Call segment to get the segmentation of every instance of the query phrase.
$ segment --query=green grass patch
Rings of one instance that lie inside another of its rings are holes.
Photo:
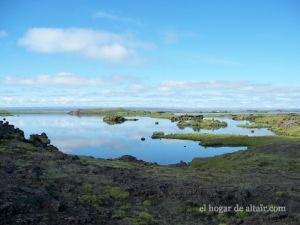
[[[91,194],[85,194],[83,195],[82,195],[78,198],[79,202],[90,205],[91,206],[94,208],[98,208],[102,205],[102,201],[101,200],[97,195]]]
[[[81,187],[81,190],[85,193],[91,193],[93,190],[94,185],[90,183],[83,183]]]
[[[152,215],[147,212],[139,212],[139,217],[144,220],[147,221],[151,221],[153,219]]]
[[[113,187],[107,190],[107,191],[110,196],[111,197],[116,200],[124,200],[128,198],[129,196],[129,192],[123,190],[119,187]]]
[[[143,206],[147,206],[145,207],[151,206],[152,203],[151,200],[148,199],[143,202]]]
[[[243,220],[247,218],[247,213],[243,211],[238,211],[235,213],[235,217],[239,218],[239,219]]]
[[[0,116],[12,116],[13,114],[8,111],[4,110],[0,110]]]
[[[286,114],[281,113],[283,114],[227,114],[213,115],[216,117],[225,117],[240,121],[245,120],[252,122],[254,124],[244,125],[240,125],[240,127],[249,128],[268,128],[272,131],[278,135],[289,136],[293,136],[300,137],[300,114],[298,113],[292,113]]]
[[[243,135],[221,135],[211,134],[189,133],[183,133],[165,134],[162,132],[154,132],[152,136],[153,139],[174,139],[187,140],[198,141],[200,142],[202,146],[209,147],[215,147],[230,146],[228,147],[245,146],[250,147],[272,142],[278,140],[288,139],[288,137],[276,136],[263,136],[255,137]]]

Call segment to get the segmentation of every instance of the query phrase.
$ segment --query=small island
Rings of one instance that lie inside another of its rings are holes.
[[[213,120],[207,119],[205,120],[197,121],[193,120],[189,121],[179,121],[177,124],[178,128],[183,129],[188,127],[193,129],[195,131],[200,131],[200,129],[213,130],[215,130],[227,127],[227,123],[223,121],[217,120],[211,119]]]
[[[212,119],[204,119],[204,117],[203,115],[199,115],[183,114],[185,115],[174,116],[169,119],[173,122],[177,122],[177,124],[178,128],[183,129],[188,128],[186,127],[191,128],[195,131],[200,131],[200,129],[212,130],[216,130],[218,129],[227,127],[227,123],[223,121]]]
[[[127,119],[122,116],[114,115],[107,115],[109,116],[105,116],[103,119],[103,123],[104,122],[110,125],[125,123],[123,122],[127,121],[135,121],[139,120],[135,118],[133,119]]]

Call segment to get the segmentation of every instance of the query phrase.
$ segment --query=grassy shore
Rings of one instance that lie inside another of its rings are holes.
[[[221,135],[211,134],[189,133],[181,133],[169,134],[165,134],[162,132],[154,132],[152,136],[153,139],[175,139],[186,140],[199,141],[202,146],[208,147],[219,146],[219,147],[224,146],[232,146],[230,147],[239,146],[247,146],[247,147],[260,145],[263,144],[268,143],[279,140],[300,140],[300,138],[293,137],[275,136],[260,136],[256,137],[243,135]]]
[[[217,117],[226,117],[231,118],[235,120],[246,120],[251,122],[254,124],[245,125],[241,125],[241,127],[248,128],[268,128],[272,131],[278,135],[291,136],[293,136],[300,137],[300,114],[298,113],[291,113],[287,114],[238,114],[240,115],[232,114],[219,114]],[[215,114],[214,116],[215,118],[216,116]]]

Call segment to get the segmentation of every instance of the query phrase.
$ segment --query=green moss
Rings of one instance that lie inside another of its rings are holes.
[[[152,215],[147,212],[139,212],[139,217],[144,220],[147,221],[151,221],[153,219]]]
[[[131,217],[127,217],[124,219],[132,225],[140,225],[141,224],[139,220],[136,218]]]
[[[83,185],[82,183],[81,190],[85,193],[89,193],[93,191],[93,184],[88,183],[84,183]]]
[[[247,218],[247,213],[243,211],[237,211],[236,213],[235,211],[235,216],[240,219],[243,220],[246,218]]]
[[[143,206],[147,206],[145,207],[150,206],[151,206],[152,203],[151,200],[148,199],[143,202]]]
[[[129,196],[129,192],[125,191],[124,191],[119,187],[113,187],[107,190],[107,191],[112,198],[118,200],[124,200],[128,198]]]
[[[83,195],[82,195],[78,198],[79,202],[90,205],[91,206],[94,208],[98,208],[102,205],[102,201],[101,200],[97,195],[91,194],[85,194]]]
[[[281,198],[285,196],[285,193],[281,191],[279,191],[275,193],[276,197]]]
[[[191,207],[187,208],[186,212],[190,214],[196,215],[197,216],[206,217],[210,217],[214,214],[213,213],[212,211],[208,211],[204,210],[205,211],[200,210],[199,207]]]
[[[228,223],[229,219],[228,216],[227,216],[223,213],[219,213],[217,216],[217,217],[219,221],[224,223]]]
[[[125,217],[126,215],[125,211],[121,210],[118,210],[114,211],[114,212],[112,216],[112,219],[121,219]]]

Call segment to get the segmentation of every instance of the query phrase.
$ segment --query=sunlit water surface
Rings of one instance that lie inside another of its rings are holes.
[[[188,128],[181,130],[173,123],[166,119],[159,119],[144,117],[137,117],[139,121],[128,121],[122,124],[113,125],[109,125],[103,122],[101,117],[79,117],[67,115],[20,115],[7,118],[10,123],[24,130],[26,137],[34,133],[46,132],[52,144],[56,146],[62,151],[70,154],[94,156],[100,158],[116,158],[125,155],[131,155],[143,160],[150,162],[156,162],[163,165],[177,163],[181,160],[189,162],[196,157],[209,157],[222,154],[246,149],[246,147],[205,147],[201,146],[196,142],[184,140],[152,140],[150,137],[154,131],[161,131],[167,133],[194,133],[193,129]],[[228,123],[228,127],[223,129],[215,130],[202,130],[197,132],[203,133],[226,134],[240,134],[252,136],[269,135],[275,135],[267,129],[248,129],[236,127],[239,124],[244,124],[248,121],[236,121],[229,119],[220,119]],[[141,141],[141,137],[145,137],[146,141]],[[159,122],[158,126],[154,122]]]

